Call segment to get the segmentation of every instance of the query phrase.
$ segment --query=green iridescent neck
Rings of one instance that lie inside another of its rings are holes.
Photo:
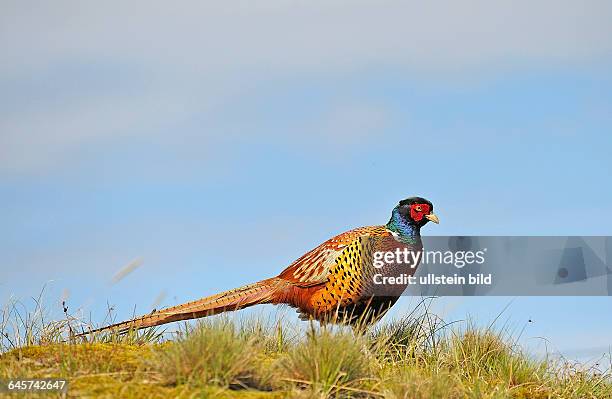
[[[409,223],[403,218],[402,218],[397,209],[394,209],[391,218],[387,224],[386,227],[398,235],[401,241],[408,243],[415,243],[420,241],[420,227]]]

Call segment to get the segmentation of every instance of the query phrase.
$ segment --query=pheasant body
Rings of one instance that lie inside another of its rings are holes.
[[[109,329],[123,331],[154,326],[176,321],[197,318],[265,303],[286,304],[297,309],[302,319],[314,319],[324,322],[373,322],[385,313],[395,302],[405,289],[405,284],[389,287],[376,285],[374,275],[394,276],[402,274],[414,274],[417,265],[388,263],[381,268],[376,268],[373,261],[375,252],[392,251],[402,246],[414,251],[422,251],[420,228],[429,220],[438,221],[430,202],[422,198],[417,197],[402,201],[394,210],[388,225],[357,228],[333,237],[294,261],[276,277],[180,305],[160,310],[138,318],[85,333]],[[415,208],[421,213],[415,213]]]
[[[390,307],[405,288],[403,285],[394,295],[378,295],[373,276],[377,272],[384,274],[410,273],[416,269],[405,266],[394,265],[384,270],[377,271],[373,265],[374,252],[394,249],[398,243],[395,239],[392,231],[383,226],[373,226],[360,228],[346,232],[329,240],[292,264],[277,277],[289,282],[293,295],[287,296],[281,291],[274,302],[285,303],[297,308],[302,319],[316,319],[321,321],[340,320],[347,322],[358,320],[366,306],[376,310],[370,317],[375,317],[386,308]],[[415,250],[420,250],[420,242],[410,246]],[[318,259],[320,261],[312,263],[312,259]]]

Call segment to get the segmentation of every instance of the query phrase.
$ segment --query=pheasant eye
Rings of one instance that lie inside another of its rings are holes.
[[[420,205],[417,205],[416,207],[415,205],[415,209],[417,212],[421,212],[422,211],[422,207]]]

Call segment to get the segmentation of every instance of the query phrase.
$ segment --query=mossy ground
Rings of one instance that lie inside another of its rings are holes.
[[[221,387],[213,385],[198,386],[190,383],[176,384],[168,384],[163,376],[152,367],[155,356],[169,348],[174,343],[137,345],[116,343],[95,343],[91,344],[52,344],[41,346],[32,346],[13,350],[0,356],[0,376],[7,378],[25,377],[30,378],[66,378],[69,382],[68,397],[150,398],[192,397],[245,398],[251,399],[260,398],[277,398],[284,397],[282,392],[268,392],[256,390]],[[8,396],[21,397],[40,397],[40,394],[19,394]],[[62,395],[44,395],[48,397]]]

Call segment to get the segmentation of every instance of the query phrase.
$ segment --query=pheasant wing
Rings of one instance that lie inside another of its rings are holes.
[[[329,275],[330,271],[336,263],[336,260],[342,255],[343,251],[361,237],[380,236],[389,236],[392,234],[383,226],[373,226],[369,227],[362,227],[345,232],[330,239],[320,245],[302,256],[289,265],[278,277],[287,281],[296,286],[305,288],[323,284],[329,281]]]

